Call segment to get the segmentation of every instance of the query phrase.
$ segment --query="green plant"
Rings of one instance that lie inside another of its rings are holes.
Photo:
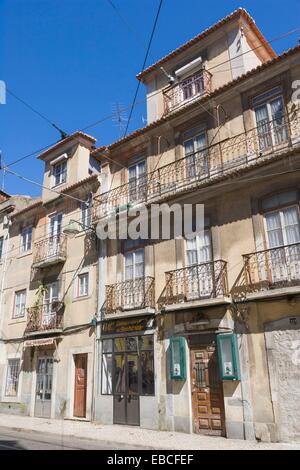
[[[36,300],[35,301],[35,307],[39,307],[43,302],[44,297],[48,290],[47,286],[43,285],[43,283],[39,281],[39,285],[35,293]]]

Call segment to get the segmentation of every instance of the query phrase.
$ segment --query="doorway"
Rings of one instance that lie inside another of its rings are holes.
[[[193,424],[194,432],[200,434],[225,436],[225,421],[223,393],[218,362],[218,353],[215,338],[207,342],[191,347],[191,378],[192,398]]]
[[[35,409],[35,416],[38,417],[51,418],[51,403],[52,395],[53,373],[53,357],[39,357],[37,364],[37,381],[36,386]]]
[[[113,418],[114,424],[140,425],[138,378],[138,352],[124,352],[115,354],[115,376],[114,399],[114,403]]]
[[[74,385],[74,404],[73,415],[74,417],[85,418],[86,416],[86,407],[87,385],[87,360],[88,356],[86,352],[85,354],[75,354],[74,357],[75,370]]]

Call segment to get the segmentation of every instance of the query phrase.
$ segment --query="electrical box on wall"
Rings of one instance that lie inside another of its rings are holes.
[[[223,334],[219,334],[217,337],[219,364],[220,372],[221,376],[221,380],[230,380],[235,381],[240,380],[240,374],[239,355],[238,351],[237,338],[236,334],[232,333],[227,333]]]
[[[171,379],[176,380],[186,380],[186,356],[185,339],[182,337],[174,337],[170,339],[170,375]]]

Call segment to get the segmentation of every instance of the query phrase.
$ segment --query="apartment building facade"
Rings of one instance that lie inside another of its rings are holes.
[[[91,206],[93,194],[98,190],[99,162],[90,156],[90,150],[96,139],[79,132],[63,140],[39,156],[45,166],[42,196],[25,207],[15,211],[11,217],[6,274],[2,289],[3,343],[5,347],[1,381],[1,411],[50,418],[72,418],[91,419],[94,369],[94,327],[92,321],[97,311],[97,242],[91,231]]]
[[[105,147],[94,148],[95,139],[78,132],[42,154],[40,158],[45,162],[44,190],[40,200],[13,214],[10,237],[12,248],[32,243],[33,247],[11,258],[3,290],[5,364],[3,368],[1,409],[41,416],[91,419],[106,424],[127,424],[153,429],[225,436],[233,438],[283,441],[300,440],[299,411],[295,404],[299,397],[300,286],[299,153],[300,138],[299,103],[294,98],[294,83],[300,75],[300,46],[277,56],[247,12],[241,8],[137,75],[147,89],[148,125]],[[95,239],[94,233],[99,223],[106,224],[113,216],[154,204],[204,204],[204,231],[193,240],[183,238]],[[82,230],[74,230],[74,213],[81,210]]]
[[[245,439],[276,440],[299,440],[299,416],[293,401],[299,394],[299,366],[297,361],[299,334],[299,148],[299,105],[293,101],[293,84],[299,75],[300,48],[296,47],[278,58],[246,11],[240,9],[137,75],[147,89],[148,126],[94,153],[102,156],[102,183],[100,196],[95,198],[93,206],[94,222],[109,220],[112,214],[156,203],[196,203],[205,205],[205,230],[196,240],[109,240],[101,242],[103,262],[99,301],[100,323],[97,334],[98,383],[95,392],[95,419],[101,422],[136,425],[148,428],[200,433]]]

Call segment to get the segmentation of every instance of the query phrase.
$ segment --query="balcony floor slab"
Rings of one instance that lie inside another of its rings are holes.
[[[127,310],[121,311],[123,312],[118,311],[118,313],[113,313],[105,314],[104,318],[105,320],[109,320],[125,318],[138,316],[151,315],[155,314],[155,309],[151,308],[144,308],[146,309]]]
[[[174,304],[166,305],[161,311],[168,312],[185,310],[204,307],[210,307],[227,304],[231,304],[231,298],[226,296],[218,298],[210,298],[206,299],[196,300],[185,302]]]
[[[287,287],[272,289],[260,291],[255,292],[246,294],[246,299],[249,300],[271,299],[274,298],[287,296],[292,295],[300,295],[300,285],[297,286]]]

